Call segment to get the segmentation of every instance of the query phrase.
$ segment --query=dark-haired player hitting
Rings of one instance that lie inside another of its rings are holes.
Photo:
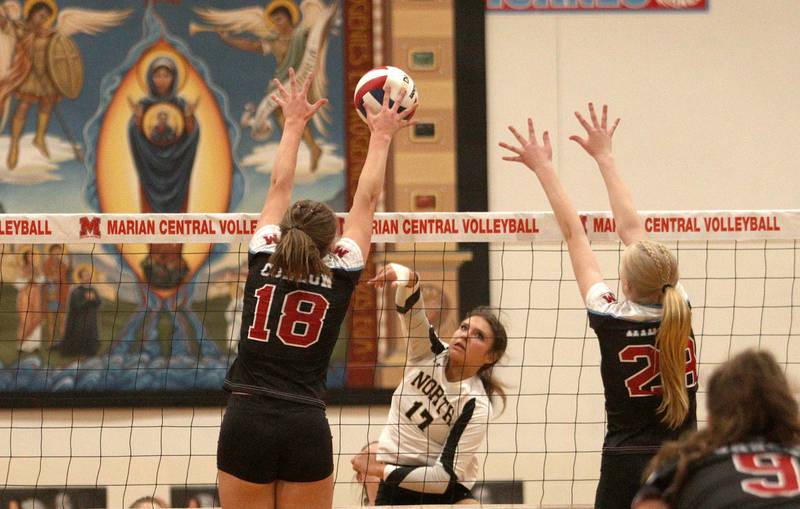
[[[632,505],[636,509],[733,509],[800,508],[800,412],[783,370],[769,353],[750,350],[736,356],[719,367],[709,378],[707,403],[709,419],[706,429],[665,445],[649,466],[651,474]]]
[[[498,395],[505,401],[505,395],[499,383],[492,376],[493,368],[505,353],[508,337],[505,328],[496,315],[487,308],[479,307],[466,314],[447,345],[441,341],[426,316],[421,294],[419,277],[405,266],[390,263],[369,282],[379,288],[388,283],[396,289],[395,301],[400,318],[408,337],[408,352],[402,380],[393,395],[391,407],[375,453],[363,452],[352,460],[353,467],[358,473],[380,479],[375,505],[458,504],[475,502],[470,491],[479,475],[479,453],[484,442],[492,415],[492,395]]]
[[[306,98],[312,76],[300,87],[290,69],[290,92],[275,82],[280,97],[273,96],[286,118],[267,197],[256,231],[250,243],[248,259],[249,270],[244,295],[241,332],[237,356],[225,380],[225,388],[232,392],[220,431],[217,458],[221,504],[225,509],[274,508],[330,508],[333,494],[333,464],[331,435],[321,398],[328,364],[353,292],[369,252],[374,211],[383,188],[388,151],[394,133],[411,123],[407,119],[414,109],[397,113],[404,91],[391,109],[388,104],[390,93],[385,93],[381,111],[367,115],[371,134],[368,152],[341,238],[336,242],[337,219],[324,203],[305,200],[290,205],[298,148],[306,124],[325,101],[309,104]]]

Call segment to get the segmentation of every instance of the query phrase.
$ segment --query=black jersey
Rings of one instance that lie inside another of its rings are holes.
[[[237,357],[227,375],[224,386],[228,390],[276,397],[318,406],[325,407],[321,399],[330,358],[339,334],[339,330],[348,308],[351,296],[364,266],[362,255],[358,246],[352,239],[342,238],[336,243],[334,251],[325,257],[324,262],[331,270],[331,276],[313,275],[306,280],[297,282],[283,278],[280,273],[270,277],[270,258],[280,238],[280,228],[276,225],[266,225],[257,231],[250,243],[248,259],[249,269],[244,295],[241,331]]]
[[[651,306],[638,304],[631,301],[618,301],[607,285],[601,282],[594,285],[589,291],[586,299],[590,325],[598,336],[601,354],[601,375],[604,387],[608,425],[604,446],[604,453],[655,453],[665,440],[676,439],[686,430],[696,428],[696,414],[697,368],[694,339],[691,333],[686,354],[686,385],[689,392],[690,406],[688,415],[683,425],[673,431],[661,422],[657,409],[662,402],[660,376],[659,353],[655,346],[655,341],[662,314],[661,306]],[[683,286],[679,284],[675,287],[688,302]]]
[[[662,499],[662,493],[672,484],[675,473],[674,465],[665,466],[653,473],[637,496],[637,500],[658,499],[670,503],[674,509],[718,509],[734,507],[738,509],[788,508],[800,508],[800,447],[783,447],[776,444],[755,441],[749,443],[726,446],[691,464],[685,481],[674,498]]]

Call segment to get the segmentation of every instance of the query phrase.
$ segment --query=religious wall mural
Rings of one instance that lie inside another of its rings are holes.
[[[218,0],[214,1],[44,0],[2,0],[0,12],[0,211],[13,214],[80,213],[90,232],[94,214],[145,214],[259,212],[265,198],[283,122],[280,110],[271,98],[275,79],[286,82],[289,68],[295,68],[301,80],[313,73],[311,96],[329,98],[330,103],[305,130],[299,154],[295,196],[324,201],[337,211],[345,210],[347,200],[345,58],[342,2],[338,0]],[[102,392],[218,390],[238,342],[238,314],[246,270],[246,253],[238,246],[193,242],[189,236],[186,242],[170,243],[148,238],[147,243],[39,245],[2,244],[0,307],[0,394],[71,392],[82,395]],[[337,352],[329,381],[333,388],[344,386],[345,344]]]

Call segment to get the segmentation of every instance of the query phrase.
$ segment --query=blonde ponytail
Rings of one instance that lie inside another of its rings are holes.
[[[662,244],[647,240],[642,240],[627,247],[623,256],[622,275],[636,293],[636,300],[645,303],[662,303],[662,318],[656,338],[656,347],[659,351],[659,361],[662,386],[662,402],[658,408],[662,422],[671,428],[677,428],[684,422],[689,410],[689,398],[686,386],[686,351],[691,330],[691,310],[682,295],[675,287],[678,281],[678,273],[677,260],[667,247]]]
[[[680,292],[669,284],[665,286],[662,303],[663,315],[656,338],[656,347],[660,353],[660,370],[662,386],[662,401],[658,409],[662,416],[662,422],[673,429],[679,427],[685,419],[689,410],[689,399],[686,387],[686,350],[688,346],[688,339],[691,332],[691,312],[689,307]]]

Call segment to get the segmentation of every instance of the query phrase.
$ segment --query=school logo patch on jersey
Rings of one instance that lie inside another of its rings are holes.
[[[263,236],[264,240],[267,245],[273,244],[277,244],[279,241],[279,236],[276,234],[271,234]]]
[[[351,251],[341,246],[336,246],[334,250],[334,252],[338,257],[343,258]]]
[[[600,297],[608,303],[613,303],[617,301],[616,297],[615,296],[612,292],[607,292],[603,294]]]

